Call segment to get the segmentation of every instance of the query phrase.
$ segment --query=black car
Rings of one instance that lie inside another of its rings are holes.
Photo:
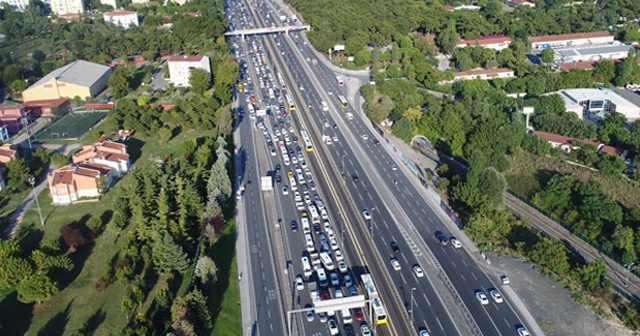
[[[397,254],[401,252],[400,251],[398,244],[394,241],[393,240],[390,244],[391,248],[392,248],[393,252]]]
[[[297,232],[298,228],[297,222],[294,220],[292,220],[291,223],[291,228],[292,232]]]
[[[344,326],[345,336],[355,336],[355,334],[353,326],[350,324],[345,324]]]
[[[378,140],[374,140],[374,144],[377,146],[380,146],[381,144]]]
[[[282,180],[281,175],[277,175],[275,179],[276,181],[276,183],[281,183]]]
[[[321,227],[319,223],[317,222],[316,222],[313,224],[314,232],[318,234],[321,233]]]
[[[276,164],[275,166],[275,170],[277,171],[281,170],[281,165],[280,164]]]
[[[335,123],[333,126],[333,129],[337,129],[338,127],[337,123],[336,125]]]
[[[436,231],[435,234],[436,239],[439,240],[439,241],[442,246],[446,246],[448,243],[448,238],[445,234],[440,231]]]
[[[354,182],[358,182],[359,180],[358,175],[354,173],[353,175],[352,173],[352,178]]]

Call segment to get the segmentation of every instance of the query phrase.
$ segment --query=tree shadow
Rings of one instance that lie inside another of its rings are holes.
[[[172,139],[173,139],[180,135],[182,132],[183,131],[182,126],[177,126],[172,129]]]
[[[17,300],[17,293],[13,292],[5,297],[0,303],[0,325],[2,325],[2,335],[25,335],[30,326],[33,315],[33,304],[23,304]]]
[[[129,138],[125,143],[127,147],[127,153],[129,154],[130,158],[130,162],[132,166],[141,156],[142,152],[142,147],[144,146],[145,142],[137,138],[133,137],[129,137]]]
[[[70,283],[74,281],[81,272],[89,256],[90,256],[95,245],[93,242],[88,244],[81,247],[75,251],[67,255],[73,262],[74,268],[70,271],[53,269],[50,275],[58,281],[60,290],[62,290],[67,287]]]
[[[103,226],[110,222],[113,216],[113,211],[111,210],[106,210],[105,213],[104,211],[100,217],[100,218],[103,224]]]
[[[71,300],[67,305],[64,310],[60,311],[50,319],[44,327],[38,332],[38,336],[60,335],[64,335],[67,323],[68,323],[69,319],[70,308],[74,301],[75,300]]]
[[[44,231],[40,226],[33,222],[26,224],[22,224],[18,232],[18,237],[16,237],[16,241],[20,244],[23,250],[23,255],[29,255],[31,252],[39,247],[40,243],[44,236]]]
[[[106,318],[106,314],[102,306],[93,313],[86,321],[83,326],[82,334],[86,336],[93,335],[99,326],[104,322]]]
[[[558,171],[554,171],[546,169],[540,169],[536,171],[534,175],[536,179],[542,188],[544,190],[547,186],[552,177],[560,173],[556,172]]]

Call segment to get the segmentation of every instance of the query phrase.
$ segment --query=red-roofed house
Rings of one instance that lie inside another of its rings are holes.
[[[5,145],[0,146],[0,167],[4,167],[7,163],[13,160],[15,160],[19,158],[19,154],[16,146],[8,144],[3,144]]]
[[[534,131],[535,135],[549,142],[552,146],[554,148],[560,147],[563,152],[568,154],[573,150],[580,150],[580,146],[585,144],[596,147],[599,155],[611,154],[619,156],[624,158],[627,154],[627,150],[619,149],[619,148],[607,145],[587,139],[579,139],[546,132]]]
[[[561,48],[568,47],[583,46],[590,45],[609,44],[614,42],[614,37],[607,31],[598,31],[600,32],[579,33],[556,35],[550,35],[533,37],[529,37],[529,41],[531,44],[531,49]]]
[[[99,165],[81,164],[75,164],[60,168],[50,173],[47,178],[51,196],[54,204],[70,204],[82,198],[96,198],[111,185],[112,181],[111,170],[107,167]]]
[[[9,133],[14,134],[19,132],[23,127],[23,119],[28,118],[28,112],[23,104],[17,105],[0,105],[0,125],[5,126]]]
[[[211,75],[210,61],[208,56],[173,55],[168,58],[168,65],[170,78],[170,82],[179,87],[190,87],[189,80],[192,69],[203,69],[207,74]]]
[[[497,68],[495,69],[479,69],[467,71],[459,72],[455,72],[453,81],[442,81],[439,83],[444,84],[449,83],[461,80],[478,79],[489,80],[497,78],[512,78],[516,76],[513,70],[506,68]]]
[[[30,101],[23,104],[28,115],[32,119],[37,117],[46,116],[54,116],[54,114],[59,114],[57,115],[65,114],[70,111],[71,106],[69,100],[62,98],[63,99],[40,100]]]
[[[75,164],[91,164],[109,167],[115,175],[120,176],[124,174],[130,170],[130,158],[125,145],[117,142],[106,141],[94,144],[95,145],[84,146],[82,150],[76,153],[72,157],[72,162]]]
[[[460,48],[469,47],[481,46],[481,47],[493,49],[499,51],[500,51],[510,46],[511,40],[510,38],[504,35],[493,35],[489,36],[485,36],[480,38],[472,39],[464,39],[459,41],[456,46]]]

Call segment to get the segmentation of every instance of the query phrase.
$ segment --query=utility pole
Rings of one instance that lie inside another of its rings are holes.
[[[32,186],[33,196],[36,203],[37,208],[41,224],[44,228],[45,224],[44,219],[43,219],[37,195],[35,191],[35,179],[32,175],[31,177],[29,177],[28,181],[31,185]]]

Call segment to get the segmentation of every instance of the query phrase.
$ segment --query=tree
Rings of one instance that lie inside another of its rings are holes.
[[[207,285],[210,281],[217,282],[217,273],[218,269],[215,263],[211,258],[207,256],[202,256],[197,262],[195,268],[195,274],[201,281],[203,285]]]
[[[634,251],[634,233],[633,228],[622,225],[617,225],[611,237],[613,241],[614,246],[619,249],[625,251]]]
[[[16,79],[9,85],[10,89],[14,92],[21,92],[25,90],[28,86],[28,85],[25,81],[25,80],[20,79]]]
[[[169,142],[171,139],[173,135],[171,129],[168,127],[167,126],[160,128],[158,131],[158,139],[161,143],[165,144]]]
[[[214,121],[220,134],[224,136],[230,135],[233,130],[233,115],[231,111],[231,105],[226,105],[216,110],[214,117]]]
[[[615,64],[610,61],[603,61],[597,63],[593,71],[594,79],[607,83],[611,82],[615,78],[616,74]]]
[[[207,90],[211,87],[211,78],[209,74],[203,69],[196,68],[191,70],[189,79],[189,83],[191,87],[191,90],[200,95],[202,95]]]
[[[619,157],[618,155],[612,154],[605,154],[600,160],[597,164],[597,169],[608,175],[615,176],[619,176],[626,168],[626,164],[623,158]]]
[[[543,49],[541,53],[541,59],[543,63],[548,64],[553,62],[554,58],[554,50],[551,48],[545,48],[547,49]]]
[[[487,197],[490,203],[495,206],[502,204],[504,197],[504,193],[506,190],[507,184],[506,180],[503,175],[498,172],[495,168],[491,167],[486,167],[479,176],[478,181],[478,187]]]
[[[186,325],[192,327],[195,335],[209,334],[208,333],[212,326],[212,321],[207,304],[207,299],[202,293],[202,292],[196,289],[184,296],[175,299],[171,308],[172,321],[172,327],[174,328]]]
[[[532,260],[541,266],[550,270],[551,271],[561,275],[566,275],[570,267],[568,261],[567,249],[558,241],[551,238],[545,237],[535,244],[530,252],[530,256]]]
[[[111,90],[112,96],[116,99],[123,98],[129,93],[130,89],[129,75],[123,67],[117,67],[115,71],[111,75],[108,81],[108,85]]]
[[[441,31],[437,38],[437,43],[442,49],[445,53],[451,53],[454,49],[458,41],[458,35],[456,31],[456,24],[454,20],[450,20],[448,23],[446,28]]]
[[[11,160],[5,165],[8,170],[7,177],[10,180],[14,180],[22,182],[26,185],[31,174],[30,170],[26,163],[25,163],[24,159],[19,159],[15,160]]]
[[[32,55],[33,59],[40,63],[46,60],[46,55],[42,50],[38,49],[37,49],[33,51]]]
[[[3,265],[0,269],[0,288],[7,289],[13,289],[21,280],[30,275],[33,274],[33,269],[30,263],[26,260],[22,258],[18,257],[11,257],[3,260]]]
[[[175,271],[182,273],[188,269],[189,265],[189,260],[187,255],[183,250],[181,246],[176,243],[171,235],[165,232],[161,238],[157,238],[152,247],[152,258],[155,269],[158,273],[163,274]]]
[[[93,232],[95,234],[99,232],[102,228],[103,223],[101,218],[96,215],[92,215],[88,220],[86,224],[87,228]]]
[[[592,291],[602,284],[606,282],[606,278],[607,270],[606,266],[602,260],[597,259],[592,262],[577,269],[574,273],[574,277],[588,290]]]
[[[58,292],[57,284],[48,277],[44,275],[32,274],[21,280],[16,289],[18,296],[18,300],[23,303],[41,302],[49,299]]]
[[[618,64],[617,70],[618,74],[616,81],[616,86],[623,86],[630,83],[636,83],[637,81],[636,75],[638,67],[638,63],[637,54],[631,50],[630,50],[626,59],[622,63]]]

